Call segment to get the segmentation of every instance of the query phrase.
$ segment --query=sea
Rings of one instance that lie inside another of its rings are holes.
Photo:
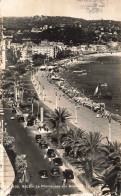
[[[83,91],[85,95],[86,96],[92,99],[97,102],[101,102],[106,104],[106,109],[115,114],[117,114],[121,116],[121,57],[117,56],[104,56],[102,57],[98,57],[92,62],[82,64],[77,64],[68,68],[68,69],[64,74],[63,72],[63,76],[69,84],[78,90],[82,92]],[[112,94],[112,99],[101,99],[101,100],[94,98],[94,92],[98,84],[103,85],[101,84],[105,84],[107,85],[106,90]],[[83,74],[79,71],[83,71],[88,74]]]

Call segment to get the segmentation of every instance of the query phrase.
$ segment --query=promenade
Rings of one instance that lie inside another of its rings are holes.
[[[2,131],[3,127],[1,126],[3,126],[1,122],[0,127],[0,139],[1,137],[0,146],[0,196],[7,196],[10,192],[13,187],[13,184],[15,177],[14,169],[13,168],[10,161],[5,149],[4,150],[3,143],[3,138],[2,140],[3,134],[3,129]],[[0,102],[0,108],[2,108],[2,104]],[[0,121],[1,119],[2,118],[4,118],[0,116]]]
[[[34,75],[32,80],[35,87],[35,89],[39,96],[40,100],[42,100],[44,103],[45,104],[53,110],[57,107],[65,107],[71,115],[71,123],[83,129],[88,132],[99,132],[105,137],[109,137],[111,141],[116,141],[121,142],[121,127],[120,123],[112,119],[110,125],[108,119],[104,118],[106,117],[100,118],[102,117],[96,118],[96,113],[95,113],[89,109],[83,106],[75,107],[75,103],[72,102],[71,99],[67,98],[62,91],[58,89],[58,88],[55,84],[49,83],[45,75],[45,72],[39,71]]]
[[[13,187],[13,182],[15,178],[15,176],[14,171],[8,156],[3,146],[0,143],[0,196],[7,196],[10,192]]]

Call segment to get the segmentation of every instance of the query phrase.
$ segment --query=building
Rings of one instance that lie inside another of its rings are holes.
[[[56,56],[58,52],[59,48],[56,46],[55,46],[48,44],[39,44],[41,45],[36,45],[32,47],[32,54],[40,54],[41,52],[42,55],[46,55],[47,57],[56,58]]]

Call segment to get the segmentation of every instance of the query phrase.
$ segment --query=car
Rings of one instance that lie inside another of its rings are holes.
[[[48,148],[48,144],[46,143],[41,143],[41,142],[40,140],[39,146],[43,149],[47,149]]]
[[[60,177],[60,172],[59,168],[53,167],[51,170],[51,176],[56,177]]]
[[[53,159],[53,163],[57,166],[62,166],[63,164],[63,163],[61,158],[58,157]]]
[[[47,154],[48,157],[51,158],[55,157],[55,153],[53,149],[48,149]]]
[[[17,119],[19,119],[21,116],[22,115],[17,115]]]
[[[65,169],[65,171],[63,171],[63,174],[64,178],[69,179],[74,179],[74,175],[72,170],[70,169]]]
[[[20,121],[18,122],[25,122],[24,117],[22,116],[21,117],[20,116],[18,120]]]
[[[99,118],[101,116],[98,114],[97,113],[96,118]]]
[[[15,117],[13,116],[12,115],[10,119],[12,120],[15,120]]]
[[[19,122],[25,122],[24,117],[20,115],[17,115],[17,118]]]
[[[48,175],[47,170],[43,169],[44,170],[40,170],[39,173],[40,177],[44,179],[47,179],[48,177]]]
[[[30,120],[28,120],[27,125],[28,126],[33,126],[34,125],[34,121]]]
[[[12,113],[16,113],[16,110],[14,109],[13,108]]]
[[[41,135],[39,134],[40,135],[36,135],[35,138],[36,142],[39,143],[41,142]]]

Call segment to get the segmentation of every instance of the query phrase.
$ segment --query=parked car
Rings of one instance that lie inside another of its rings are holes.
[[[25,122],[24,117],[22,116],[20,116],[16,118],[19,120],[17,121],[21,122]]]
[[[15,117],[13,116],[12,115],[10,119],[12,120],[15,120]]]
[[[51,169],[51,176],[55,177],[59,177],[60,176],[60,172],[59,168],[54,167],[54,168]]]
[[[30,120],[28,120],[27,125],[28,126],[33,126],[34,125],[34,121]]]
[[[50,158],[55,157],[55,153],[53,149],[48,149],[47,154],[48,157]]]
[[[17,119],[20,119],[18,118],[22,116],[21,115],[17,115]]]
[[[57,166],[62,166],[63,164],[63,163],[61,158],[58,157],[53,159],[53,163]]]
[[[47,149],[48,148],[48,144],[46,143],[42,143],[40,140],[39,146],[43,149]]]
[[[16,113],[16,109],[14,109],[13,108],[12,113]]]
[[[41,139],[41,135],[39,134],[40,135],[36,135],[35,138],[36,142],[39,143],[40,143]]]
[[[63,171],[63,174],[64,178],[69,179],[74,179],[74,175],[72,170],[70,169],[65,169],[65,171]]]
[[[48,175],[47,170],[43,169],[44,170],[40,170],[39,173],[40,177],[44,179],[47,179],[48,177]]]

